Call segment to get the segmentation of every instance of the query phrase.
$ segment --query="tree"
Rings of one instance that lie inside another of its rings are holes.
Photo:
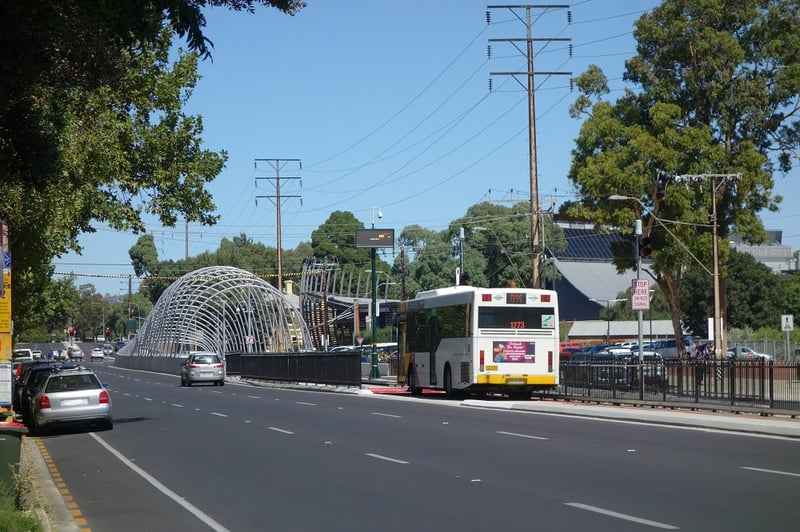
[[[602,70],[593,66],[576,80],[582,93],[571,110],[572,117],[586,116],[575,147],[569,176],[582,196],[582,201],[565,206],[565,212],[594,222],[599,227],[615,226],[630,234],[637,218],[644,219],[644,235],[652,239],[652,261],[645,269],[667,297],[676,334],[680,338],[682,274],[688,270],[711,270],[711,222],[719,224],[720,263],[727,263],[728,247],[726,236],[732,228],[747,241],[762,242],[766,234],[757,214],[761,209],[776,209],[781,197],[772,197],[772,170],[787,170],[786,158],[800,146],[797,96],[800,90],[800,66],[796,60],[797,48],[786,45],[800,40],[800,6],[788,0],[714,0],[700,3],[689,0],[669,0],[637,20],[635,32],[638,55],[626,62],[625,79],[642,85],[639,94],[628,91],[614,104],[598,100],[609,91]],[[735,187],[717,186],[717,220],[712,220],[711,181],[697,187],[678,184],[676,175],[708,173],[720,174],[741,173]],[[636,198],[626,202],[608,200],[612,194]],[[618,269],[624,269],[631,261],[617,256]]]
[[[201,10],[207,6],[225,6],[231,9],[252,11],[256,5],[271,5],[292,15],[305,4],[297,0],[167,0],[123,2],[100,0],[96,2],[31,0],[30,2],[0,2],[0,43],[4,52],[0,58],[0,173],[5,181],[0,193],[0,218],[10,226],[10,245],[14,254],[12,281],[15,293],[13,315],[18,322],[25,322],[23,300],[28,308],[46,284],[51,259],[69,250],[80,251],[78,235],[94,231],[93,222],[103,222],[118,230],[143,231],[142,213],[155,214],[165,226],[172,226],[179,217],[208,224],[215,223],[214,206],[203,185],[219,173],[227,155],[202,149],[202,119],[182,115],[181,108],[196,82],[197,53],[180,53],[172,65],[169,60],[172,33],[187,37],[191,49],[208,57],[211,43],[204,35],[205,20]]]

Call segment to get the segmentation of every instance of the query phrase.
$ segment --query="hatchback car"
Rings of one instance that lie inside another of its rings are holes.
[[[181,386],[190,386],[194,383],[201,382],[211,382],[215,385],[223,386],[225,382],[225,374],[223,364],[219,356],[215,353],[199,352],[190,353],[182,365],[180,374],[181,380]]]
[[[40,434],[51,427],[66,425],[96,424],[106,431],[113,428],[112,408],[111,397],[92,370],[81,367],[67,367],[63,366],[48,373],[30,400],[30,427],[33,433]]]
[[[70,346],[67,350],[68,360],[75,360],[82,361],[84,356],[83,351],[77,346]]]
[[[91,352],[90,359],[93,361],[98,360],[103,361],[104,359],[105,353],[104,355],[104,350],[98,347],[94,348]]]

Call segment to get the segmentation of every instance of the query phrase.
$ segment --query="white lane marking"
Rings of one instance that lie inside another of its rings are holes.
[[[248,395],[247,398],[256,399],[260,399],[260,396],[254,396]]]
[[[530,439],[541,440],[547,440],[550,438],[523,434],[509,432],[503,431],[497,431],[497,434],[512,436]]]
[[[168,497],[183,507],[200,520],[214,530],[220,532],[229,532],[229,530],[196,507],[189,503],[183,498],[168,488],[151,475],[128,459],[121,453],[98,436],[97,434],[90,432],[89,434],[104,447],[124,464],[143,478],[149,483]]]
[[[300,405],[313,406],[317,406],[317,404],[308,402],[297,402],[296,404]]]
[[[181,408],[185,407],[184,406],[180,404],[176,404],[175,403],[171,404],[171,406]]]
[[[144,400],[149,401],[153,401],[153,399],[148,397],[144,397]]]
[[[664,529],[673,530],[679,529],[679,527],[673,525],[645,519],[609,510],[602,508],[575,502],[564,503],[569,506],[624,520],[633,522],[647,526]]]
[[[294,432],[282,429],[275,427],[268,427],[268,429],[274,431],[286,434],[292,435],[295,433]]]
[[[214,415],[220,417],[228,417],[228,415],[220,413],[214,412],[210,412],[211,415]]]
[[[372,415],[387,417],[394,418],[400,418],[403,416],[398,415],[385,413],[377,412],[373,412]]]
[[[392,458],[372,453],[365,453],[366,455],[367,456],[381,460],[387,461],[400,464],[405,465],[409,464],[410,462]]]
[[[787,476],[800,477],[800,473],[794,473],[785,471],[775,470],[745,466],[742,467],[742,469],[759,472],[769,473],[774,474],[783,475]]]

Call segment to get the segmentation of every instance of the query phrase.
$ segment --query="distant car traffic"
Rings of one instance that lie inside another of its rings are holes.
[[[768,361],[773,359],[772,355],[757,352],[751,348],[743,346],[736,346],[727,350],[727,354],[729,358],[734,358],[737,360],[761,360]]]
[[[91,361],[100,360],[104,360],[104,356],[105,354],[103,349],[98,347],[95,347],[91,352],[90,357]]]
[[[225,374],[222,361],[218,355],[214,353],[204,352],[194,352],[190,353],[182,365],[180,374],[181,382],[181,386],[192,386],[192,384],[199,382],[209,382],[219,386],[223,386],[225,382]]]
[[[110,395],[100,382],[92,370],[78,366],[63,365],[46,374],[30,401],[30,428],[34,434],[41,434],[50,427],[74,424],[96,424],[105,430],[113,429],[112,407]]]
[[[107,343],[102,346],[102,351],[105,356],[109,356],[114,354],[114,350],[115,350],[113,345],[109,343]]]

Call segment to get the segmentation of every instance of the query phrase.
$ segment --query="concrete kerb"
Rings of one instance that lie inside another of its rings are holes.
[[[23,490],[25,506],[29,509],[41,524],[44,532],[59,531],[76,532],[80,530],[73,517],[62,494],[57,485],[43,456],[37,440],[25,435],[22,439],[22,447],[20,457],[20,481],[25,483]]]
[[[505,402],[477,400],[464,400],[462,405],[482,408],[515,410],[557,415],[564,415],[607,420],[656,424],[710,430],[714,430],[796,438],[800,438],[800,420],[787,418],[767,417],[748,414],[716,413],[685,410],[659,409],[637,406],[606,405],[591,403],[580,403],[556,401]]]

